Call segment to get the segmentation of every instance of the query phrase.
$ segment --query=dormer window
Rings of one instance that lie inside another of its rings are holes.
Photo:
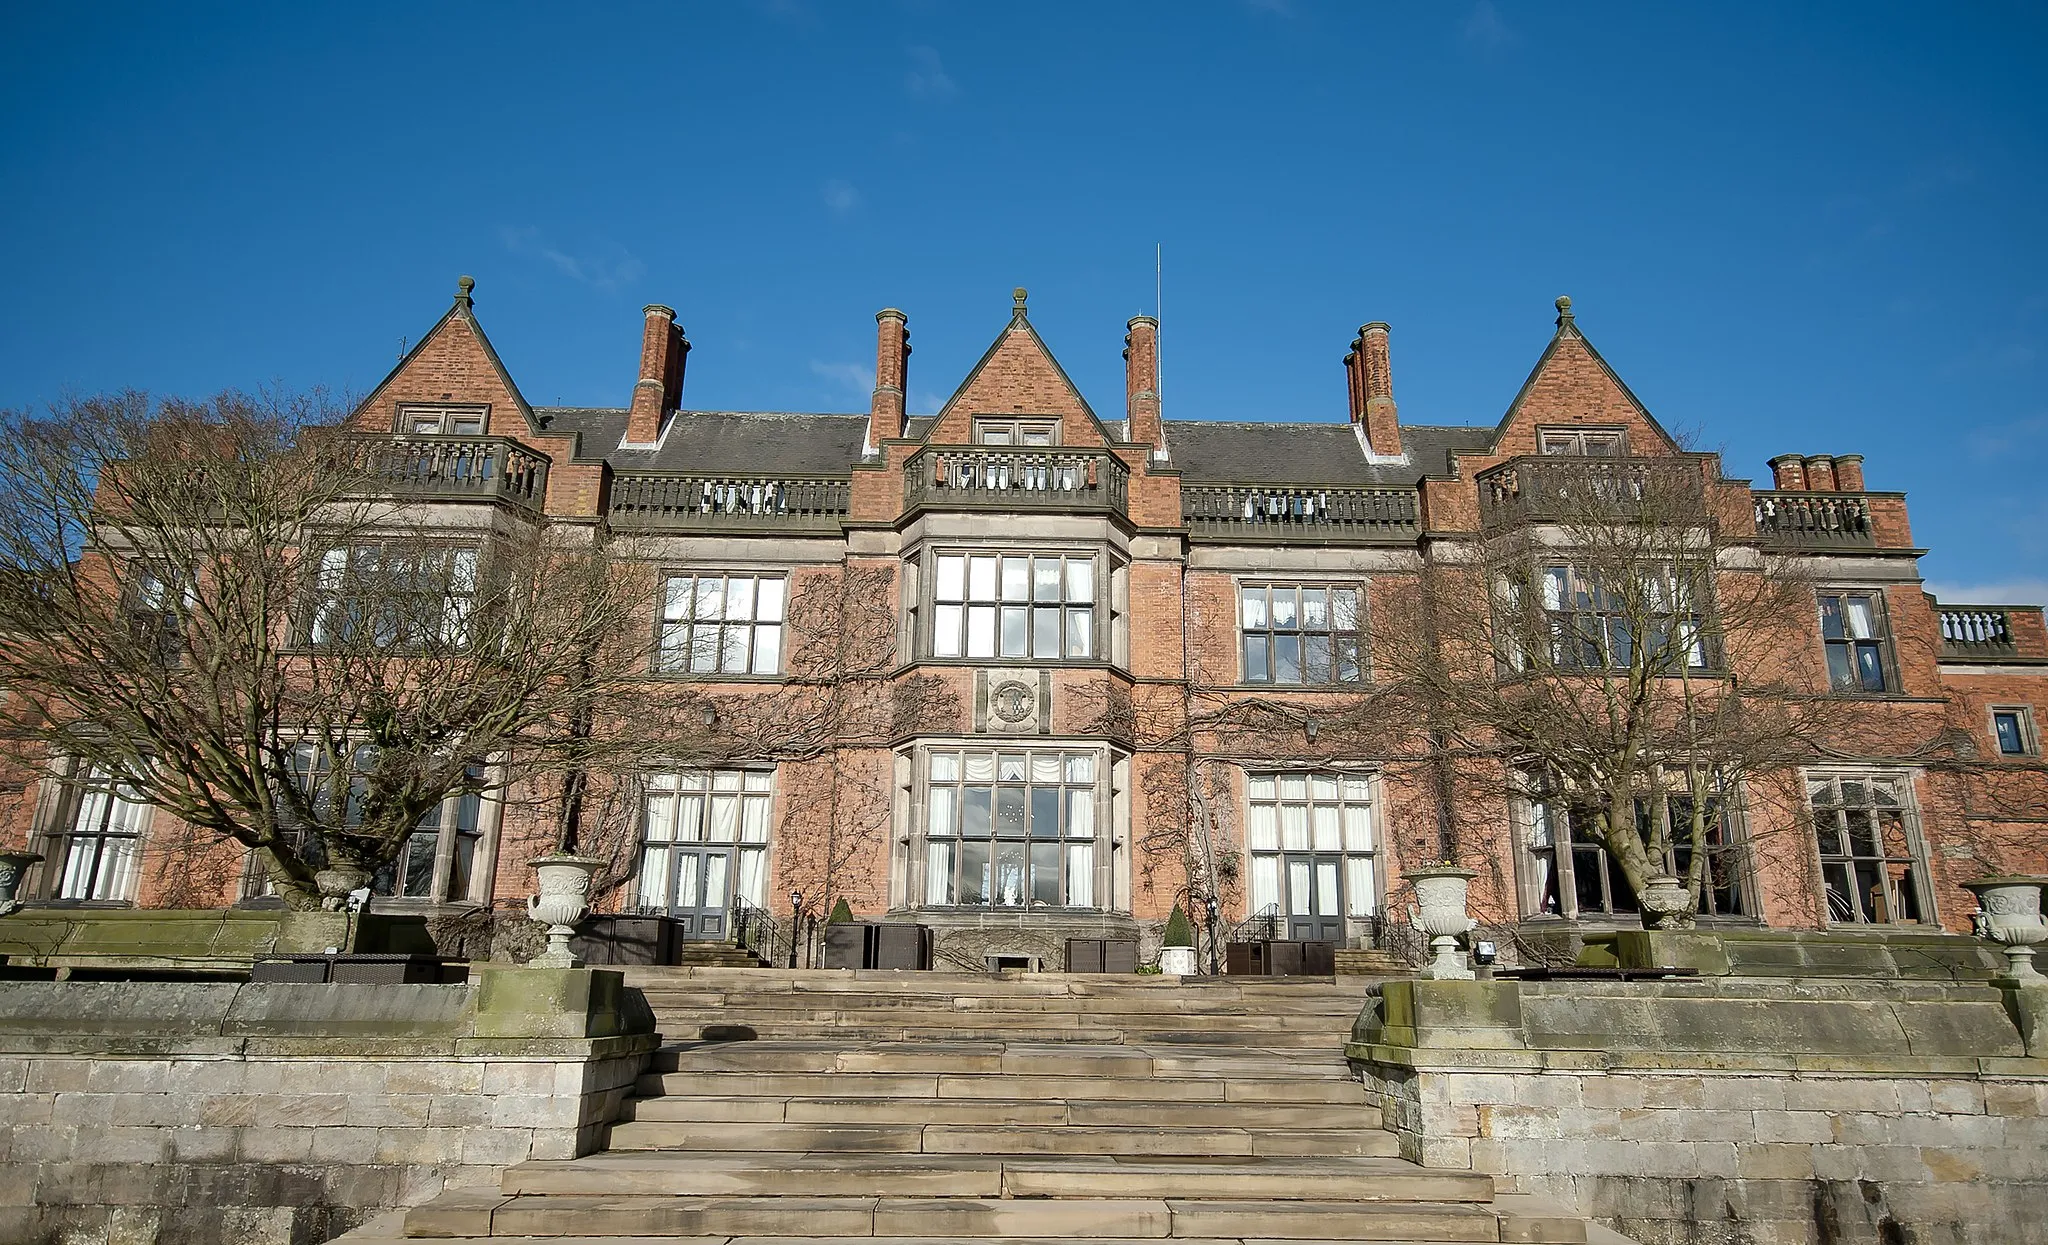
[[[1041,447],[1057,445],[1060,441],[1060,425],[1057,421],[1037,419],[976,419],[974,423],[975,442],[980,445]]]
[[[1542,456],[1559,456],[1613,458],[1624,456],[1626,447],[1625,430],[1618,428],[1539,428],[1539,446]]]
[[[480,406],[407,406],[400,408],[399,426],[402,431],[417,435],[438,435],[481,436],[486,429],[487,408]]]

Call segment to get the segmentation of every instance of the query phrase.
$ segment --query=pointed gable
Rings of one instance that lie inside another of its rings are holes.
[[[1625,428],[1628,453],[1633,456],[1652,456],[1677,452],[1678,445],[1576,327],[1569,297],[1558,298],[1557,331],[1497,427],[1491,454],[1502,457],[1539,453],[1538,429],[1574,427]]]
[[[1102,446],[1112,438],[1028,321],[1025,289],[1015,290],[1012,318],[926,430],[925,441],[937,444],[968,444],[974,441],[973,420],[979,416],[1056,418],[1061,423],[1061,440],[1066,445]]]
[[[538,431],[533,414],[474,315],[472,304],[473,278],[461,277],[453,306],[381,382],[344,423],[350,430],[361,432],[399,432],[398,418],[401,407],[455,405],[487,408],[487,435],[526,436]]]

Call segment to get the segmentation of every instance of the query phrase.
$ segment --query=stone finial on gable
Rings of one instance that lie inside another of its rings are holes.
[[[465,274],[458,278],[458,291],[454,299],[455,305],[465,310],[470,309],[473,303],[472,293],[476,283],[473,277]]]
[[[1028,319],[1027,301],[1028,293],[1026,288],[1020,286],[1013,289],[1013,319]]]
[[[1554,301],[1557,312],[1556,325],[1561,328],[1574,322],[1574,315],[1572,309],[1572,299],[1568,296],[1560,296]]]

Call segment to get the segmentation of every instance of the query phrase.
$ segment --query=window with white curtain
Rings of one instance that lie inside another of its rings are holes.
[[[767,856],[770,842],[774,772],[766,768],[725,768],[654,774],[645,779],[643,846],[637,901],[642,908],[723,907],[734,893],[761,907],[767,900]],[[702,872],[707,868],[720,873],[715,877]]]
[[[1248,775],[1247,847],[1250,855],[1250,909],[1255,913],[1270,907],[1289,913],[1367,917],[1377,909],[1376,859],[1377,845],[1371,779],[1365,774],[1328,771],[1285,771]]]
[[[659,637],[659,666],[665,673],[774,675],[781,671],[787,586],[786,574],[731,574],[711,573],[671,575],[665,579]]]
[[[1096,872],[1108,849],[1099,840],[1097,824],[1097,778],[1103,762],[1097,752],[1049,748],[995,750],[947,749],[930,752],[925,825],[924,903],[933,906],[1098,908]]]
[[[933,560],[933,613],[928,654],[942,658],[1034,659],[1091,658],[1097,653],[1095,559],[1089,556],[1053,554],[939,553]]]
[[[131,901],[136,897],[141,838],[150,808],[133,789],[117,781],[99,765],[85,765],[78,777],[74,800],[59,859],[59,873],[52,897],[60,900]]]

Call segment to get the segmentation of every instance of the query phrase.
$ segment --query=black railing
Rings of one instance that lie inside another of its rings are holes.
[[[1691,462],[1552,456],[1528,456],[1511,460],[1476,476],[1481,523],[1489,528],[1529,522],[1594,523],[1641,518],[1654,523],[1677,525],[1705,521],[1704,486],[1698,467]]]
[[[1942,638],[1941,655],[1947,657],[1980,658],[2016,655],[2017,648],[2011,628],[2009,611],[2005,607],[1985,606],[1936,606],[1936,613]]]
[[[348,437],[341,447],[348,468],[366,476],[365,486],[374,492],[440,499],[505,501],[538,511],[544,504],[549,458],[508,437],[406,435],[386,438]]]
[[[1107,451],[1052,448],[998,448],[967,446],[928,446],[911,455],[905,467],[905,508],[1013,509],[1127,512],[1129,469]]]
[[[1770,543],[1817,547],[1874,546],[1876,542],[1867,496],[1855,494],[1762,491],[1752,493],[1757,533]]]
[[[1233,943],[1271,941],[1281,940],[1283,921],[1278,903],[1272,903],[1264,906],[1233,928],[1228,940]]]
[[[781,966],[787,955],[787,940],[781,927],[765,909],[739,896],[734,896],[728,915],[731,942],[738,948],[751,952],[766,965],[772,967]]]
[[[698,529],[837,530],[849,511],[851,485],[848,479],[819,477],[764,477],[733,475],[670,473],[620,473],[612,479],[606,516],[616,528]]]
[[[1195,536],[1256,541],[1413,540],[1419,532],[1419,500],[1413,488],[1312,488],[1278,485],[1182,485],[1182,520]]]

